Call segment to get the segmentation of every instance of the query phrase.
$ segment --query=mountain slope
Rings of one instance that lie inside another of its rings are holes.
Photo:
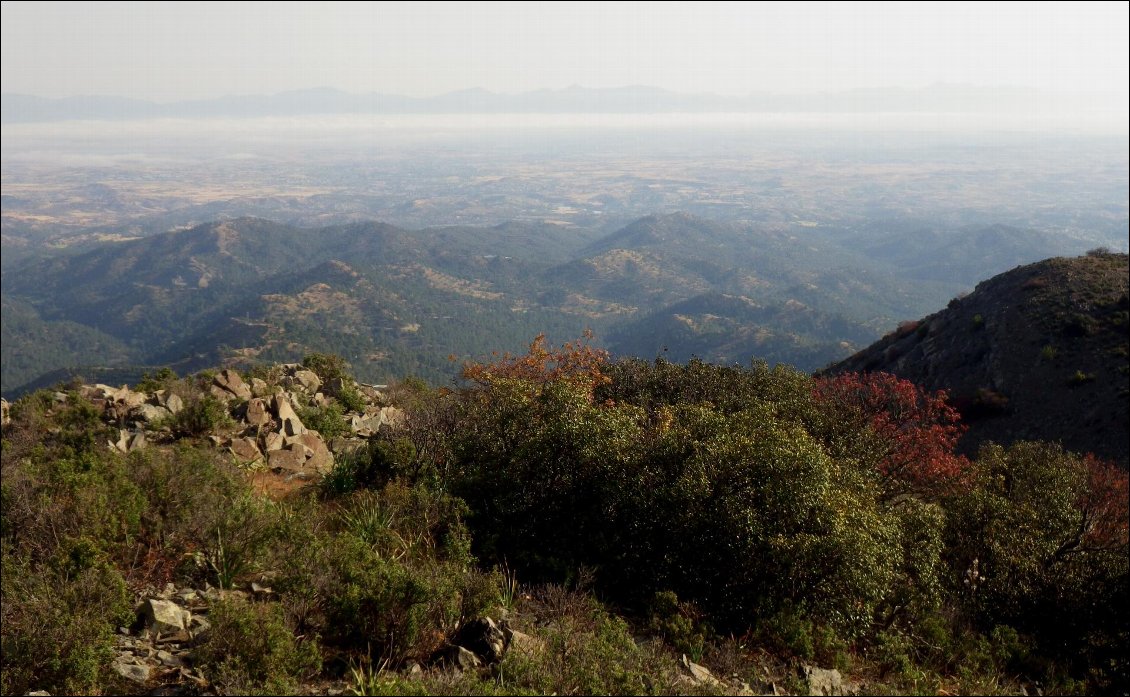
[[[951,301],[949,307],[914,323],[904,323],[900,329],[852,357],[828,368],[828,372],[861,371],[888,371],[932,389],[947,389],[971,426],[962,443],[968,451],[987,440],[1006,443],[1022,439],[1057,440],[1070,449],[1116,459],[1126,466],[1130,435],[1128,367],[1128,263],[1126,254],[1095,253],[1075,258],[1055,258],[1017,268],[984,281],[968,296]]]

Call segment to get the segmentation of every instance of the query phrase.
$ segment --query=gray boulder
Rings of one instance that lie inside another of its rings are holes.
[[[170,634],[180,632],[185,629],[185,623],[190,619],[191,614],[175,602],[152,598],[145,601],[140,608],[140,613],[148,629],[153,632],[163,634]]]

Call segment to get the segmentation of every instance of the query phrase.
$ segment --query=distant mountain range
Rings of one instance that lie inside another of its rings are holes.
[[[298,359],[311,350],[343,354],[362,378],[379,381],[414,375],[445,382],[457,369],[447,357],[478,358],[494,350],[519,350],[541,331],[553,341],[570,340],[589,327],[615,354],[746,363],[753,357],[813,370],[852,354],[901,320],[924,315],[967,287],[963,277],[939,273],[930,263],[999,270],[1062,252],[1057,243],[1038,232],[1000,226],[951,230],[946,237],[878,234],[874,246],[814,229],[801,234],[771,225],[713,221],[682,213],[647,216],[607,235],[545,223],[410,230],[372,221],[307,230],[256,218],[235,218],[124,241],[96,242],[8,268],[3,276],[1,387],[7,395],[66,377],[66,372],[113,367],[132,377],[146,366],[172,364],[181,372],[219,364]]]
[[[1081,257],[1051,259],[1013,269],[980,283],[972,293],[951,302],[947,308],[914,322],[907,322],[875,344],[829,368],[829,372],[880,371],[893,373],[932,390],[946,389],[970,428],[961,445],[969,453],[988,440],[1007,445],[1017,440],[1056,440],[1072,451],[1089,452],[1127,464],[1130,447],[1130,368],[1127,361],[1130,338],[1130,301],[1128,297],[1129,264],[1127,254],[1093,252]]]
[[[423,98],[378,93],[354,94],[330,88],[316,88],[265,95],[230,95],[214,99],[165,103],[103,95],[77,96],[53,99],[5,92],[0,103],[0,123],[46,122],[68,120],[129,120],[159,118],[214,118],[284,116],[326,114],[606,113],[774,113],[933,112],[985,113],[1062,112],[1075,105],[1073,99],[1030,88],[939,84],[919,89],[893,88],[869,88],[817,94],[754,94],[743,96],[678,93],[655,87],[639,86],[595,89],[573,86],[558,90],[545,89],[516,94],[502,94],[476,88]]]

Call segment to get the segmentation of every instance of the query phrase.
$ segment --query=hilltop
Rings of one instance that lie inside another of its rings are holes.
[[[203,371],[185,378],[161,369],[132,387],[71,382],[3,404],[1,539],[3,694],[29,693],[356,694],[821,694],[930,692],[1016,694],[1125,690],[1129,674],[1126,659],[1127,473],[1039,441],[989,447],[970,460],[955,453],[957,415],[948,405],[898,377],[847,375],[818,378],[784,367],[613,360],[583,339],[556,348],[538,337],[525,353],[465,364],[458,388],[431,389],[416,379],[383,386],[357,382],[339,357],[309,353],[301,363]]]
[[[987,440],[1004,444],[1036,438],[1061,442],[1068,449],[1114,459],[1126,466],[1130,439],[1130,378],[1128,374],[1128,255],[1096,252],[1081,257],[1052,259],[1022,266],[979,283],[971,294],[954,299],[947,308],[914,322],[907,322],[876,343],[826,370],[832,374],[851,371],[888,371],[931,390],[947,390],[969,426],[962,448],[970,453]]]

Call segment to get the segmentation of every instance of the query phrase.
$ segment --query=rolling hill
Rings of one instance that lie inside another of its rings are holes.
[[[1127,254],[1096,252],[1080,257],[1050,259],[1016,268],[980,283],[972,293],[952,301],[948,307],[917,322],[909,322],[866,349],[828,368],[828,372],[861,371],[888,371],[933,390],[946,389],[970,426],[962,445],[969,452],[988,439],[1005,444],[1024,439],[1059,440],[1066,448],[1117,460],[1126,466],[1130,435],[1128,353],[1130,325]]]

